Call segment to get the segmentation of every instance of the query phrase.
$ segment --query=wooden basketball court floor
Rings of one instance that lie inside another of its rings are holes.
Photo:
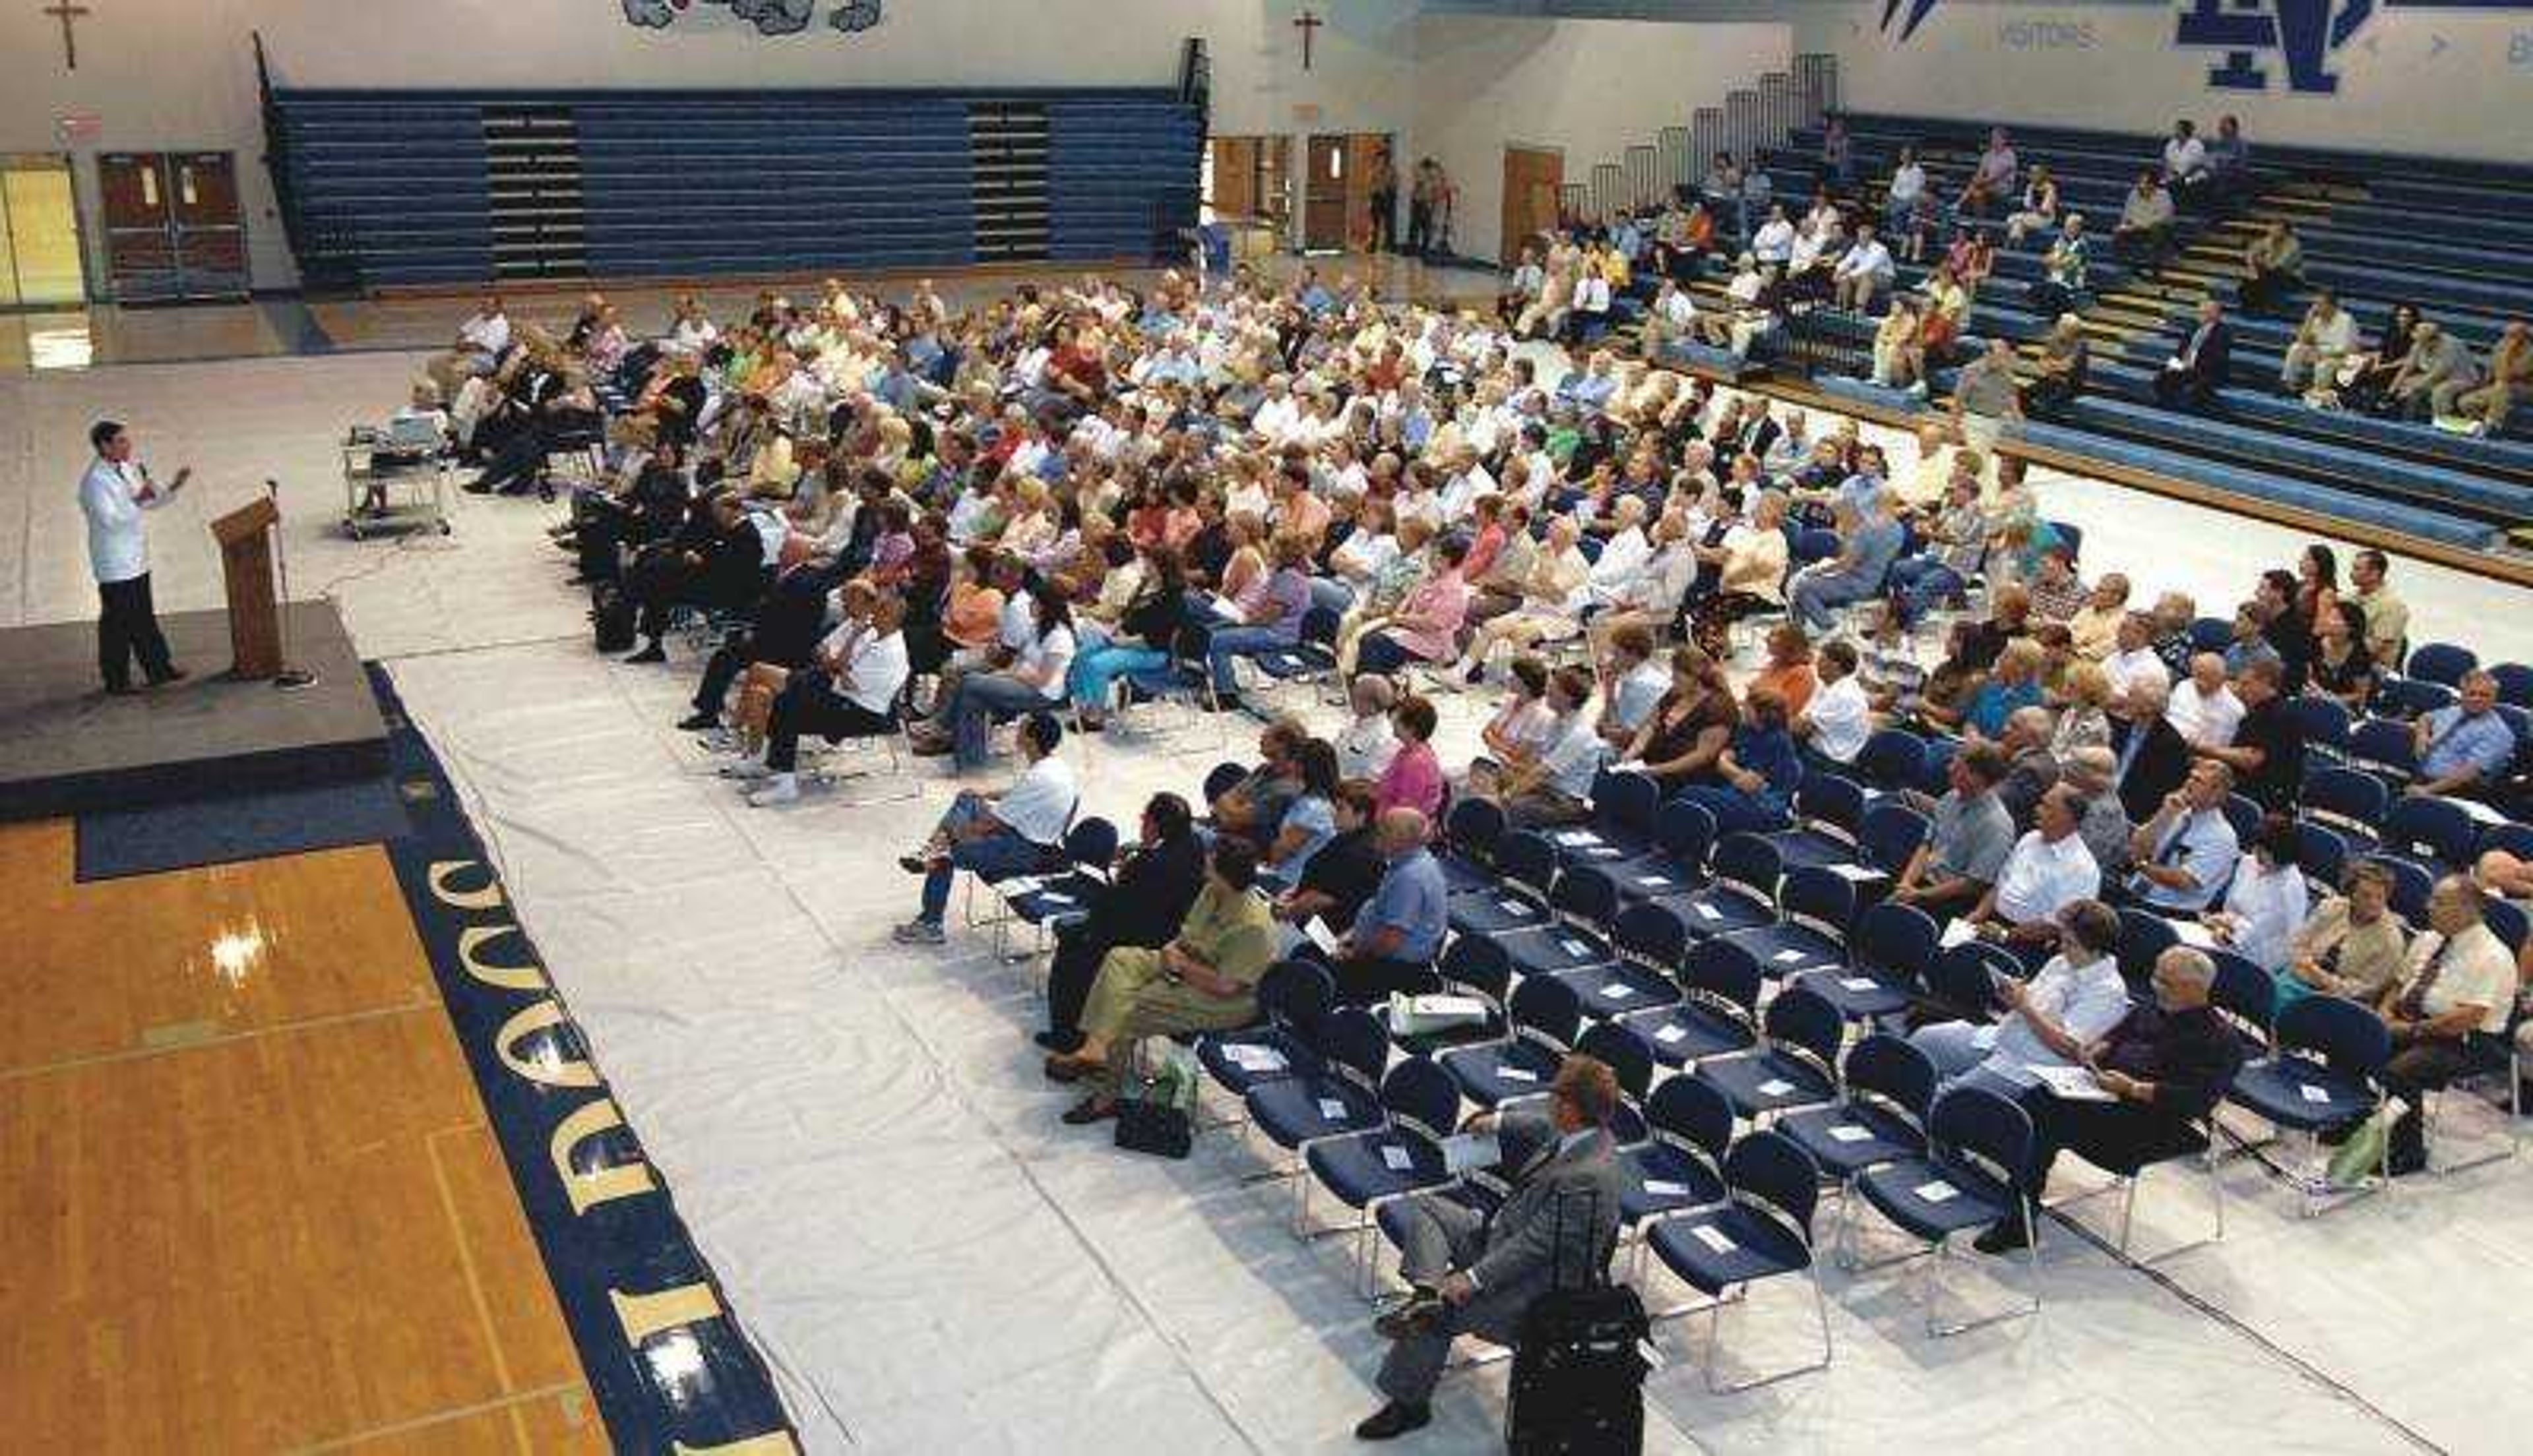
[[[74,884],[71,821],[0,824],[0,1447],[24,1452],[604,1451],[608,1438],[384,848],[374,844],[91,883]]]

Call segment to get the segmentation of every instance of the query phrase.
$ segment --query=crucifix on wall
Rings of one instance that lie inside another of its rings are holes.
[[[74,3],[70,0],[56,0],[53,4],[43,8],[40,13],[57,18],[61,26],[66,69],[75,72],[78,68],[75,25],[78,20],[88,16],[92,13],[88,7]]]
[[[1302,32],[1302,65],[1306,72],[1312,68],[1314,38],[1316,30],[1325,24],[1315,13],[1306,8],[1290,23]]]

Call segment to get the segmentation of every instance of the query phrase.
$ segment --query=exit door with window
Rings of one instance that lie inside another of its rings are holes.
[[[114,297],[121,302],[185,301],[245,297],[249,290],[247,247],[233,155],[224,151],[170,153],[104,153],[98,159],[109,284]]]
[[[77,213],[69,158],[55,154],[0,154],[0,309],[75,306],[87,299]]]

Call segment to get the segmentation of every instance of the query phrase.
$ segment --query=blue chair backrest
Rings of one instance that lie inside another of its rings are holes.
[[[1203,782],[1203,792],[1205,803],[1209,805],[1245,778],[1249,771],[1246,766],[1236,762],[1226,761],[1217,764],[1209,771]]]
[[[2503,851],[2519,859],[2533,861],[2533,826],[2510,821],[2484,826],[2475,848],[2475,856],[2493,850]]]
[[[2119,909],[2120,932],[2115,955],[2121,974],[2133,986],[2146,985],[2154,961],[2164,950],[2177,943],[2178,935],[2170,922],[2150,912],[2133,906]]]
[[[1840,553],[1840,543],[1836,531],[1823,528],[1810,528],[1802,531],[1794,539],[1792,555],[1797,566],[1834,557]]]
[[[1587,533],[1577,539],[1576,546],[1579,553],[1586,558],[1587,562],[1596,562],[1607,543],[1601,538]]]
[[[2433,873],[2415,861],[2384,855],[2367,855],[2368,861],[2381,866],[2393,877],[2389,903],[2393,910],[2414,927],[2425,925],[2428,901],[2433,891],[2435,878]]]
[[[2347,708],[2335,698],[2315,694],[2306,694],[2287,699],[2288,712],[2302,731],[2309,746],[2337,750],[2345,748],[2351,729],[2352,718]]]
[[[1977,1085],[1956,1084],[1936,1098],[1927,1120],[1928,1140],[1939,1162],[1958,1159],[2018,1189],[2027,1183],[2034,1135],[2031,1119],[2020,1105]]]
[[[2067,549],[2071,559],[2075,559],[2080,555],[2084,533],[2082,528],[2069,522],[2052,520],[2046,523],[2050,529],[2055,532]]]
[[[1332,646],[1337,640],[1341,623],[1341,615],[1336,610],[1326,607],[1315,606],[1307,610],[1300,627],[1300,637],[1302,641],[1322,646]]]
[[[2362,771],[2336,767],[2316,769],[2307,779],[2301,793],[2306,810],[2341,827],[2360,829],[2371,835],[2381,828],[2389,806],[2390,793],[2382,779]]]
[[[1327,1063],[1349,1070],[1365,1088],[1377,1086],[1390,1050],[1389,1037],[1378,1019],[1360,1007],[1345,1007],[1334,1012],[1322,1020],[1313,1039],[1316,1049]]]
[[[1781,914],[1789,922],[1797,923],[1844,942],[1856,915],[1856,885],[1851,881],[1822,866],[1799,866],[1786,873],[1779,891],[1778,902]]]
[[[2247,845],[2256,838],[2266,813],[2259,804],[2242,793],[2229,793],[2223,811],[2239,842]]]
[[[1604,774],[1595,786],[1593,799],[1596,820],[1626,835],[1648,837],[1653,834],[1661,804],[1661,786],[1650,775],[1630,771]]]
[[[2510,952],[2520,952],[2533,926],[2533,919],[2520,904],[2509,901],[2491,899],[2487,903],[2484,914],[2485,921],[2491,930]]]
[[[1498,844],[1495,867],[1500,875],[1546,897],[1555,881],[1560,856],[1553,843],[1543,835],[1529,831],[1508,832]]]
[[[1782,874],[1782,856],[1775,846],[1759,836],[1738,832],[1724,836],[1715,845],[1713,875],[1717,881],[1732,881],[1762,901],[1773,900],[1777,883]]]
[[[2269,972],[2238,954],[2220,949],[2208,952],[2215,970],[2210,989],[2210,1004],[2220,1013],[2266,1041],[2273,1019],[2277,986]]]
[[[1930,829],[1929,817],[1896,801],[1875,803],[1865,812],[1857,837],[1864,863],[1896,878],[1923,843]]]
[[[2458,868],[2469,865],[2477,836],[2477,823],[2459,805],[2444,799],[2424,796],[2405,796],[2394,802],[2385,822],[2382,839],[2385,847]]]
[[[1822,996],[1797,985],[1781,992],[1767,1007],[1762,1023],[1769,1041],[1782,1048],[1797,1048],[1809,1054],[1824,1071],[1834,1071],[1845,1027],[1836,1008]]]
[[[1749,1021],[1757,1022],[1757,1005],[1763,978],[1762,969],[1754,957],[1744,948],[1728,940],[1710,939],[1694,944],[1683,961],[1681,979],[1684,986],[1739,1008]]]
[[[1461,935],[1452,940],[1437,963],[1437,973],[1447,982],[1473,990],[1502,1005],[1509,987],[1511,972],[1508,955],[1495,938],[1482,935]]]
[[[1998,947],[1973,940],[1943,949],[1926,971],[1925,980],[1929,993],[1947,1006],[1991,1018],[2001,1007],[1993,987],[1996,975],[2021,978],[2021,967],[2010,953]]]
[[[1679,865],[1703,871],[1715,840],[1716,828],[1712,814],[1702,805],[1690,800],[1680,799],[1662,804],[1656,816],[1655,836],[1664,855]]]
[[[1921,773],[1914,786],[1930,796],[1939,797],[1950,788],[1949,767],[1962,745],[1960,739],[1947,735],[1930,737],[1925,741]]]
[[[1380,1099],[1393,1124],[1437,1141],[1454,1132],[1459,1119],[1460,1094],[1457,1084],[1443,1069],[1427,1057],[1413,1056],[1401,1060],[1382,1077]]]
[[[1724,1158],[1723,1179],[1738,1202],[1754,1201],[1787,1222],[1790,1230],[1808,1244],[1819,1194],[1819,1168],[1792,1139],[1771,1129],[1752,1133],[1734,1143]]]
[[[1526,976],[1513,992],[1507,1013],[1514,1023],[1540,1035],[1561,1048],[1572,1047],[1582,1019],[1577,993],[1563,982],[1548,976]]]
[[[1334,1004],[1335,986],[1329,969],[1314,961],[1287,960],[1272,963],[1261,977],[1256,995],[1264,1020],[1304,1032],[1320,1023]]]
[[[1552,899],[1552,906],[1561,913],[1595,928],[1606,929],[1616,917],[1620,904],[1620,896],[1615,882],[1604,870],[1588,865],[1567,869],[1558,880]]]
[[[2389,720],[2369,718],[2356,724],[2352,729],[2347,749],[2347,756],[2355,762],[2388,771],[2405,778],[2415,775],[2417,768],[2413,735],[2409,725]]]
[[[1674,1076],[1654,1088],[1644,1107],[1648,1125],[1705,1151],[1711,1159],[1721,1160],[1730,1140],[1736,1119],[1727,1100],[1712,1084],[1692,1076]]]
[[[2334,889],[2340,885],[2349,851],[2347,842],[2337,831],[2327,825],[2309,819],[2297,821],[2297,865],[2311,883]]]
[[[1505,832],[1506,822],[1502,808],[1490,799],[1464,795],[1454,803],[1445,818],[1445,840],[1451,849],[1475,862],[1492,864]]]
[[[2280,1053],[2302,1052],[2345,1075],[2372,1077],[2389,1058],[2392,1046],[2387,1028],[2374,1011],[2356,1003],[2332,996],[2316,995],[2297,999],[2278,1013],[2275,1024],[2275,1044]]]
[[[1795,795],[1795,807],[1799,818],[1809,824],[1832,826],[1854,836],[1863,815],[1864,798],[1861,786],[1852,780],[1832,773],[1812,772],[1805,775]]]
[[[1644,902],[1629,906],[1620,912],[1612,930],[1612,941],[1620,953],[1676,975],[1691,939],[1688,926],[1679,911],[1669,905],[1654,902]]]
[[[1935,960],[1941,936],[1940,928],[1932,918],[1914,906],[1884,901],[1866,909],[1856,920],[1850,944],[1851,957],[1857,964],[1896,973],[1914,983]]]
[[[2194,653],[2222,653],[2232,640],[2232,625],[2228,619],[2210,616],[2201,616],[2194,620],[2190,633]]]
[[[1651,1048],[1637,1032],[1616,1021],[1601,1021],[1585,1029],[1575,1048],[1577,1054],[1597,1059],[1609,1067],[1622,1091],[1631,1099],[1642,1101],[1649,1088],[1655,1064]]]
[[[1935,1094],[1939,1075],[1927,1055],[1902,1036],[1880,1031],[1859,1039],[1847,1053],[1842,1079],[1851,1098],[1860,1093],[1874,1094],[1922,1124]]]
[[[2533,710],[2533,667],[2515,663],[2500,663],[2488,670],[2496,681],[2501,702]]]
[[[1104,817],[1093,816],[1076,823],[1065,838],[1065,852],[1074,864],[1103,872],[1116,857],[1120,837],[1117,828]]]
[[[1885,728],[1872,733],[1857,754],[1855,766],[1870,786],[1885,790],[1896,790],[1917,784],[1923,769],[1926,749],[1923,738],[1905,729]]]
[[[2406,665],[2406,676],[2452,688],[2458,687],[2462,677],[2478,666],[2478,656],[2469,649],[2455,644],[2433,642],[2420,645],[2412,650]]]
[[[2374,708],[2386,717],[2407,722],[2451,705],[2457,700],[2454,688],[2421,678],[2387,678],[2378,686],[2373,703]]]

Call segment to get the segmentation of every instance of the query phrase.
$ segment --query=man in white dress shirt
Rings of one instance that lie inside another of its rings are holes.
[[[2058,942],[2057,914],[2073,903],[2094,899],[2101,889],[2098,865],[2080,833],[2087,805],[2073,788],[2061,784],[2043,794],[2034,809],[2034,828],[2020,838],[1993,885],[1967,918],[1983,932],[2000,937],[2029,963],[2035,963]]]
[[[80,484],[80,504],[87,521],[89,557],[101,604],[98,631],[98,662],[104,688],[110,695],[133,692],[129,669],[136,657],[150,686],[159,686],[187,675],[170,662],[169,649],[155,619],[144,512],[167,504],[190,479],[190,468],[181,469],[162,489],[135,457],[131,437],[120,423],[102,420],[89,431],[95,456]]]

